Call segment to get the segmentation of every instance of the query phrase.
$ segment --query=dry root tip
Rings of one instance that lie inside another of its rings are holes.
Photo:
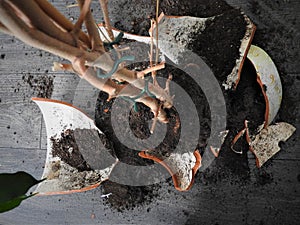
[[[149,73],[152,73],[165,68],[165,62],[161,62],[161,63],[155,66],[152,66],[142,71],[138,72],[137,73],[137,77],[140,78],[144,78],[145,75]]]
[[[52,71],[60,71],[64,69],[61,67],[63,67],[61,63],[55,62],[53,62]]]
[[[75,4],[71,4],[66,6],[66,8],[68,8],[79,7],[79,4],[77,3]]]
[[[169,74],[168,78],[166,82],[165,91],[169,96],[170,94],[170,83],[173,77],[172,74]]]
[[[71,64],[66,64],[55,62],[53,64],[52,71],[65,71],[74,72],[74,70]]]

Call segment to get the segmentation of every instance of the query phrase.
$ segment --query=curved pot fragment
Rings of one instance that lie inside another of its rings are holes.
[[[237,140],[245,134],[247,142],[248,142],[250,151],[255,155],[257,167],[261,167],[268,160],[278,152],[280,151],[279,142],[282,141],[287,141],[291,135],[295,132],[296,128],[289,124],[284,122],[273,124],[275,125],[270,125],[279,111],[282,99],[282,86],[279,74],[275,65],[270,56],[262,49],[252,44],[247,55],[247,57],[253,65],[257,74],[257,81],[261,88],[265,101],[266,106],[265,113],[265,120],[263,124],[257,128],[256,132],[249,130],[247,125],[248,121],[245,121],[244,129],[241,130],[232,141],[231,147],[234,152],[241,154],[242,152],[235,151],[233,147]]]
[[[265,122],[264,127],[267,127],[273,120],[277,114],[279,110],[281,104],[282,98],[282,87],[279,74],[275,65],[270,56],[262,49],[254,45],[251,45],[247,57],[255,68],[257,75],[257,81],[260,86],[265,99],[266,105],[265,118]]]
[[[164,155],[160,153],[156,152],[152,150],[147,150],[139,153],[139,156],[143,158],[150,159],[160,164],[167,169],[167,171],[171,174],[174,185],[177,190],[182,191],[186,191],[191,188],[194,181],[194,177],[196,173],[201,166],[201,156],[198,150],[194,151],[194,153],[190,152],[178,153],[180,152],[173,152],[168,155]]]
[[[47,178],[45,181],[39,184],[36,190],[40,195],[67,194],[90,190],[97,187],[105,180],[107,180],[112,170],[118,161],[110,155],[102,144],[99,135],[103,133],[95,126],[94,121],[79,109],[65,102],[50,99],[40,98],[31,98],[39,107],[42,112],[45,122],[47,134],[47,149],[45,165],[42,178]]]
[[[282,122],[281,123],[277,123],[273,125],[271,125],[260,130],[258,134],[252,137],[251,138],[247,138],[249,144],[250,150],[251,151],[255,154],[256,158],[256,163],[257,167],[260,167],[278,152],[280,151],[279,142],[284,141],[284,142],[288,140],[293,133],[295,132],[296,128],[288,123]],[[247,134],[248,137],[251,135]]]
[[[244,18],[247,23],[247,26],[245,34],[242,40],[241,41],[240,50],[239,48],[240,57],[236,60],[236,64],[231,73],[227,76],[227,80],[223,83],[225,90],[231,89],[235,89],[239,82],[244,62],[248,54],[249,48],[251,48],[251,43],[254,37],[255,31],[256,31],[256,27],[246,15],[244,15]]]

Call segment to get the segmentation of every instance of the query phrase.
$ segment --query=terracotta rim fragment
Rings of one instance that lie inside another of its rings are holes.
[[[89,118],[91,119],[88,114],[81,109],[75,106],[70,103],[59,100],[54,99],[42,98],[36,97],[32,97],[31,100],[35,102],[37,101],[46,102],[51,102],[65,105],[73,108],[79,111],[84,114]]]
[[[193,153],[196,159],[196,162],[191,172],[192,172],[192,179],[189,185],[186,189],[181,189],[178,184],[179,183],[179,179],[176,175],[176,171],[175,173],[172,169],[163,159],[147,154],[147,151],[143,151],[139,152],[139,156],[146,159],[150,159],[160,164],[169,172],[172,177],[175,189],[179,191],[186,191],[190,190],[194,182],[194,178],[196,173],[201,166],[201,156],[198,150],[195,150],[194,153]]]
[[[265,101],[266,105],[265,116],[265,122],[264,126],[265,128],[272,122],[279,110],[281,104],[282,98],[282,86],[279,74],[275,65],[270,56],[262,49],[254,45],[251,45],[247,57],[255,68],[257,75],[257,81],[261,88]]]
[[[56,191],[50,192],[38,193],[37,196],[42,196],[57,195],[70,194],[74,193],[78,193],[88,191],[96,188],[103,182],[107,180],[107,179],[101,182],[94,184],[90,186],[79,189],[70,190],[62,191]]]
[[[244,14],[244,18],[248,25],[244,36],[242,40],[241,39],[241,44],[239,50],[240,54],[240,58],[237,59],[235,67],[232,70],[231,74],[228,75],[226,81],[224,81],[223,85],[225,89],[226,90],[231,89],[235,90],[240,80],[241,75],[243,67],[245,60],[247,57],[256,29],[256,27],[249,18],[245,15]]]

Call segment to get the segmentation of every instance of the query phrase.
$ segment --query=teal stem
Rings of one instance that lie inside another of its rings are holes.
[[[119,64],[125,61],[134,61],[135,59],[135,57],[133,56],[125,56],[121,58],[116,60],[111,70],[111,71],[106,74],[102,74],[100,73],[100,69],[97,69],[97,76],[100,78],[105,79],[103,78],[108,78],[110,77],[117,71]]]
[[[137,102],[132,98],[125,96],[120,96],[121,98],[131,103],[133,103],[134,111],[137,112],[138,112]]]
[[[149,91],[149,83],[150,79],[148,78],[149,79],[145,79],[145,84],[144,88],[141,92],[140,94],[135,97],[131,98],[134,100],[135,100],[143,96],[143,94],[147,93],[146,94],[150,97],[152,98],[156,98],[156,96]]]
[[[111,42],[104,42],[104,46],[110,49],[114,48],[113,47],[113,45],[119,44],[124,35],[123,31],[122,33],[121,31],[117,36],[116,38],[115,36],[115,40]]]
[[[149,80],[151,79],[147,78],[149,79],[145,79],[145,86],[143,90],[136,96],[131,98],[132,97],[125,96],[121,96],[121,98],[129,102],[133,103],[135,113],[136,112],[138,112],[137,104],[136,100],[140,98],[146,93],[149,97],[154,98],[156,98],[156,96],[149,91]]]

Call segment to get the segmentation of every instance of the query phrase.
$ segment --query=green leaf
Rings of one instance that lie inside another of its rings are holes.
[[[28,196],[26,195],[23,195],[8,201],[3,203],[0,203],[0,213],[2,213],[10,210],[15,208],[20,205],[22,201],[33,196],[37,194],[38,193],[35,193]]]
[[[14,174],[8,173],[4,173],[0,174],[0,205],[1,209],[0,212],[2,212],[3,207],[3,211],[7,207],[8,209],[13,208],[17,206],[21,203],[21,201],[29,197],[33,196],[34,195],[27,196],[25,195],[30,188],[35,185],[43,181],[44,180],[37,180],[29,174],[25,172],[21,171],[22,172],[12,173]]]

